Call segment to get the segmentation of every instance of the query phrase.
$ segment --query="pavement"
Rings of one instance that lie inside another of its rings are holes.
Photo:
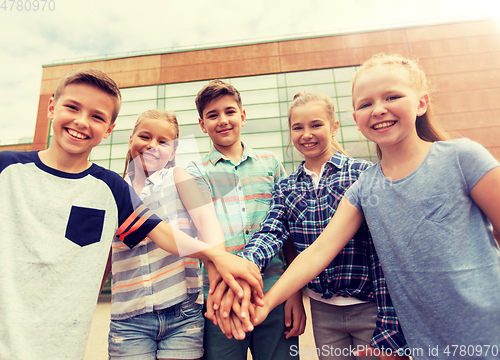
[[[109,296],[105,296],[100,299],[97,305],[94,315],[85,353],[84,360],[108,360],[107,346],[110,317],[110,311],[111,305],[109,301]],[[314,353],[315,344],[313,339],[309,299],[307,295],[304,295],[304,305],[307,317],[307,323],[305,333],[299,337],[299,349],[296,349],[295,352],[299,351],[303,354],[307,354],[307,356],[302,356],[301,359],[308,360],[318,360],[318,357]],[[252,359],[250,353],[248,359]]]

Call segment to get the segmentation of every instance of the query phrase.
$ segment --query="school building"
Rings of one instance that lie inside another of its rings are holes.
[[[46,149],[50,141],[50,123],[47,117],[47,105],[59,78],[73,67],[95,67],[108,73],[122,89],[123,103],[113,135],[93,150],[90,160],[118,172],[122,172],[130,133],[139,113],[147,109],[157,108],[176,112],[179,121],[181,138],[189,140],[184,152],[206,154],[212,146],[209,137],[201,131],[194,102],[197,93],[209,80],[217,78],[228,81],[240,90],[248,118],[241,137],[250,147],[273,151],[283,162],[289,174],[302,159],[289,144],[287,110],[294,94],[302,90],[322,92],[334,98],[341,126],[336,138],[352,157],[376,160],[376,155],[371,145],[356,128],[352,115],[350,80],[357,67],[372,55],[380,52],[395,53],[418,58],[435,90],[431,97],[437,121],[444,129],[459,136],[468,137],[484,145],[500,161],[500,37],[500,22],[494,18],[366,32],[360,32],[190,49],[178,49],[123,56],[112,56],[44,65],[42,77],[36,126],[33,143],[0,148],[24,150]]]

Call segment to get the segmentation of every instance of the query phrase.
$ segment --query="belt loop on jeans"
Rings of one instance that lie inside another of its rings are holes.
[[[176,304],[174,309],[175,313],[175,316],[178,317],[180,316],[181,303]]]

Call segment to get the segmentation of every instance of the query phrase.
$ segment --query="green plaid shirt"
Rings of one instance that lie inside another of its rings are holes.
[[[260,228],[260,224],[265,218],[269,209],[273,191],[276,184],[286,177],[285,170],[275,154],[265,151],[254,150],[242,143],[244,149],[242,157],[239,163],[235,164],[214,148],[202,160],[191,162],[186,169],[196,180],[202,191],[210,194],[216,210],[217,216],[222,226],[225,237],[227,251],[236,254],[242,251],[253,235]],[[280,252],[269,263],[263,276],[264,286],[264,291],[269,290],[283,272],[284,263],[283,256]],[[204,294],[207,296],[209,287],[208,279],[205,269],[203,269]]]

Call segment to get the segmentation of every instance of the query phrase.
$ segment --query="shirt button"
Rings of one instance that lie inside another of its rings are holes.
[[[242,208],[242,212],[245,212],[246,211],[245,208]]]
[[[241,190],[242,189],[241,184],[239,187],[238,185],[238,190]]]
[[[320,228],[321,226],[320,222],[319,224],[318,222],[316,225],[317,228]]]
[[[249,234],[249,230],[246,230],[245,233],[247,236]]]

